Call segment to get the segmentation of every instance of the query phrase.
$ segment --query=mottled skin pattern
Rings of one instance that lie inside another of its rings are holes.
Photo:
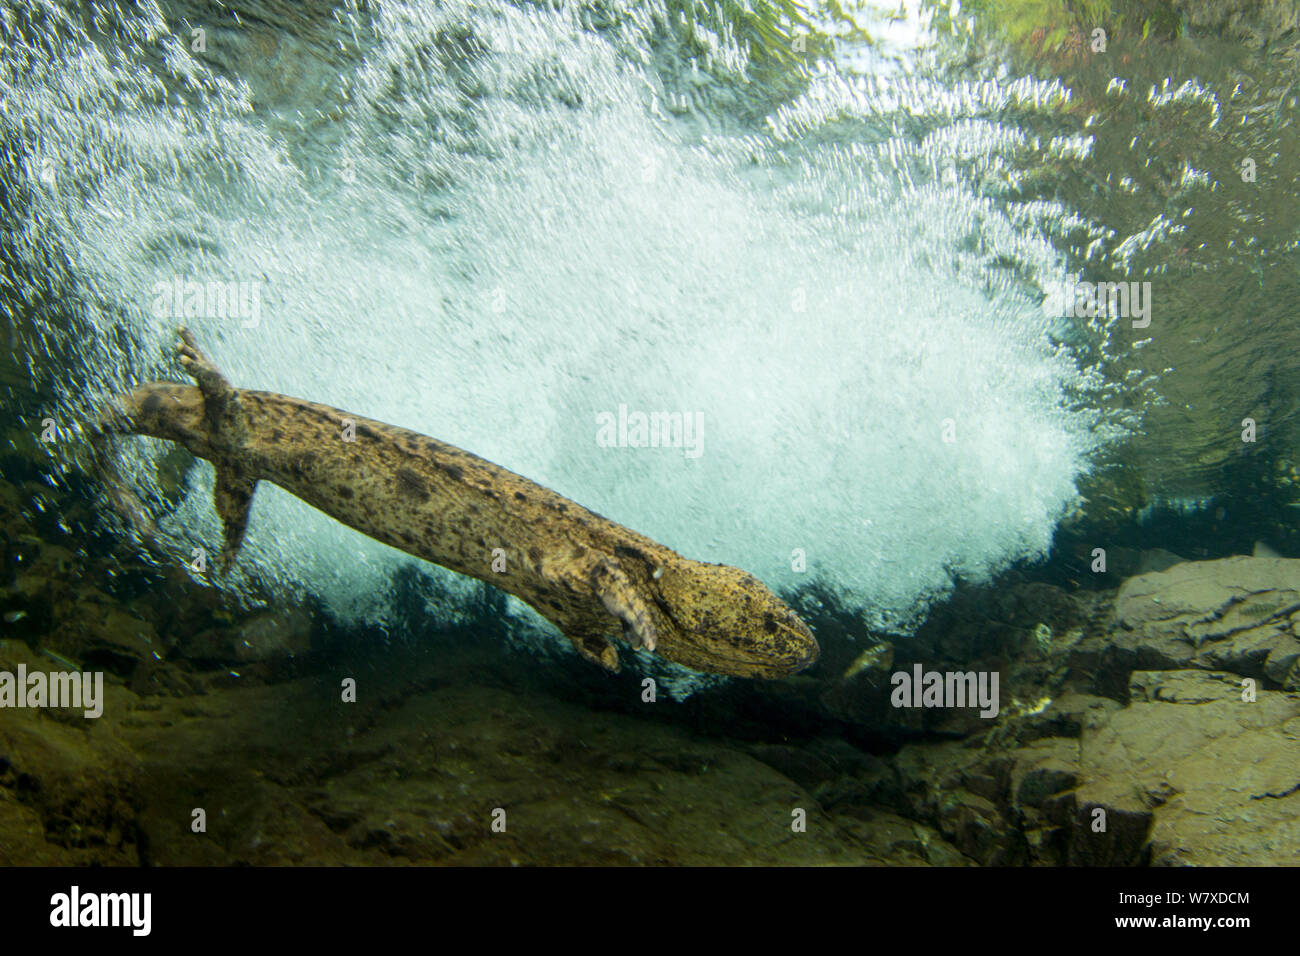
[[[559,627],[584,657],[617,671],[619,654],[609,638],[618,635],[693,669],[745,677],[780,677],[815,662],[819,649],[808,627],[758,579],[734,567],[692,561],[525,478],[467,452],[411,431],[280,394],[234,389],[182,331],[181,360],[200,386],[152,383],[133,390],[106,421],[110,432],[144,434],[174,441],[215,464],[217,475],[216,504],[227,533],[223,564],[233,560],[243,536],[256,481],[269,480],[354,529],[415,556],[487,582],[520,598]],[[494,549],[504,549],[505,571],[493,570]]]

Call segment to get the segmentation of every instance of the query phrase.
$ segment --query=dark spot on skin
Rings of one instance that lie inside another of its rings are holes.
[[[568,506],[562,502],[557,505],[558,510],[562,513],[568,512]]]
[[[433,464],[454,480],[459,481],[463,479],[464,473],[462,468],[454,464],[435,460]]]
[[[527,501],[526,495],[521,492],[516,491],[514,494],[515,499],[522,501]]]
[[[272,439],[277,442],[283,441],[283,432],[278,428],[272,429]]]
[[[314,465],[316,458],[316,454],[309,452],[301,455],[294,459],[291,465],[291,469],[296,478],[303,478],[308,470]]]
[[[354,497],[354,493],[353,489],[347,486],[340,486],[337,490],[338,495],[345,500],[349,500]]]
[[[396,472],[397,484],[401,491],[420,500],[428,500],[430,496],[426,483],[422,477],[410,469],[406,468],[399,468]]]
[[[155,392],[151,392],[144,400],[141,407],[143,412],[147,414],[154,414],[158,412],[162,403],[161,396]]]
[[[763,625],[766,632],[772,634],[776,632],[778,628],[772,613],[767,613],[764,617]]]
[[[535,562],[541,562],[542,553],[539,548],[533,547],[528,552],[530,559]]]

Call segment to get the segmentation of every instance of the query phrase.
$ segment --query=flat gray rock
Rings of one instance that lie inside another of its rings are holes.
[[[1284,690],[1300,689],[1300,642],[1295,634],[1300,618],[1300,560],[1244,556],[1204,562],[1185,562],[1160,572],[1141,575],[1125,582],[1117,595],[1109,644],[1134,670],[1195,669],[1229,671],[1240,676],[1263,678]]]

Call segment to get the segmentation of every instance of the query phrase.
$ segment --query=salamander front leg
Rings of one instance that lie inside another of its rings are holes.
[[[608,612],[623,622],[625,634],[634,647],[644,647],[652,652],[657,642],[657,632],[651,612],[645,600],[632,582],[612,558],[604,557],[596,562],[591,572],[591,584]]]

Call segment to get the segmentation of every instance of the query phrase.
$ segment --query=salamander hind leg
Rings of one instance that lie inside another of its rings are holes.
[[[187,328],[180,328],[179,335],[181,340],[176,349],[181,363],[195,380],[204,399],[204,412],[210,439],[215,447],[225,450],[241,449],[248,439],[247,424],[237,390],[206,355],[200,350],[192,333]]]
[[[211,460],[216,470],[215,505],[223,524],[224,542],[220,565],[225,570],[233,564],[245,536],[251,504],[258,481],[246,448],[250,434],[238,391],[200,350],[192,333],[183,327],[179,331],[181,341],[177,348],[180,361],[197,383],[204,400],[204,418],[213,452]]]

